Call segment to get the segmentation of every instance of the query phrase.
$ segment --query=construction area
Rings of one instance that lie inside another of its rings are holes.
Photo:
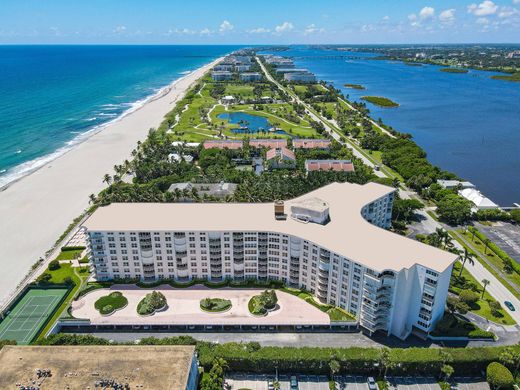
[[[0,352],[0,389],[48,390],[53,389],[110,389],[131,390],[135,389],[146,390],[192,390],[196,388],[198,375],[194,346],[5,346]]]

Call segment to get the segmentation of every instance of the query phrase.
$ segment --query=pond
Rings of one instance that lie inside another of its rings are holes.
[[[269,131],[272,127],[267,118],[261,116],[253,115],[243,112],[228,112],[217,115],[217,117],[228,121],[232,124],[236,124],[241,127],[230,130],[234,133],[241,134],[262,132],[286,135],[290,135],[288,133],[282,130]]]

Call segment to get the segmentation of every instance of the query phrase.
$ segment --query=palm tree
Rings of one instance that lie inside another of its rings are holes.
[[[486,279],[484,279],[482,280],[483,288],[481,299],[482,298],[484,297],[484,295],[486,288],[490,283],[490,281]]]
[[[107,173],[108,174],[105,174],[103,178],[103,182],[107,184],[107,185],[111,185],[110,184],[112,180],[111,176]]]
[[[466,261],[470,262],[469,263],[469,264],[474,265],[474,255],[468,251],[469,250],[465,247],[464,246],[464,251],[462,256],[460,256],[461,265],[461,269],[459,273],[459,277],[460,277],[463,271]]]
[[[341,367],[339,362],[335,359],[333,359],[329,361],[329,367],[331,375],[331,378],[334,379],[334,377],[339,371]]]
[[[96,201],[96,196],[94,194],[90,194],[89,197],[89,202],[90,204],[94,204]]]
[[[487,251],[491,242],[492,241],[488,238],[487,238],[483,240],[483,242],[485,246],[484,255],[488,254],[487,253]]]

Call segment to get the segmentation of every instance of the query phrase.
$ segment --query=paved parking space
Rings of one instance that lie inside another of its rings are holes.
[[[367,382],[367,378],[360,376],[343,376],[339,377],[336,377],[336,384],[338,389],[343,390],[368,390],[369,388]]]
[[[259,390],[268,390],[268,381],[275,381],[275,375],[258,375],[234,374],[236,375],[231,375],[226,379],[226,383],[230,385],[232,390],[244,389]],[[325,376],[301,375],[297,375],[298,380],[299,390],[329,390],[328,378]],[[281,390],[290,390],[290,375],[279,375],[278,380],[279,381]],[[360,390],[365,388],[359,387]]]
[[[458,390],[490,390],[489,384],[481,379],[467,378],[454,378],[453,380],[456,384]]]
[[[509,255],[518,262],[520,262],[520,226],[519,226],[504,222],[498,222],[492,225],[494,226],[489,226],[478,224],[478,228],[484,232],[487,236]]]
[[[388,377],[388,381],[390,384],[390,389],[407,390],[439,390],[441,389],[437,382],[436,378],[414,377]]]

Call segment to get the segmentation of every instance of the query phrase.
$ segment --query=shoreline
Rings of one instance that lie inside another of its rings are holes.
[[[20,178],[9,183],[0,189],[0,213],[2,220],[0,227],[0,260],[2,267],[0,278],[0,302],[4,301],[23,279],[36,261],[48,251],[74,218],[83,213],[89,203],[88,194],[100,192],[106,186],[102,181],[104,173],[112,173],[114,165],[131,158],[131,151],[135,148],[137,141],[146,139],[149,129],[158,127],[166,115],[185,94],[187,90],[223,57],[219,58],[182,76],[152,95],[141,105],[107,123],[60,155]]]
[[[174,80],[165,86],[158,89],[153,93],[143,98],[130,103],[131,106],[116,117],[78,134],[73,139],[66,141],[64,145],[51,152],[36,158],[21,163],[7,170],[0,175],[0,193],[14,184],[42,168],[46,165],[51,163],[57,159],[70,152],[83,143],[87,141],[93,136],[104,130],[111,125],[120,121],[129,115],[141,109],[147,104],[161,98],[170,93],[175,84],[180,82],[199,68],[187,72],[182,72],[180,77]],[[10,175],[17,176],[3,184],[1,184],[2,180]],[[24,171],[15,171],[26,165],[36,165]],[[40,160],[41,164],[37,164]]]

